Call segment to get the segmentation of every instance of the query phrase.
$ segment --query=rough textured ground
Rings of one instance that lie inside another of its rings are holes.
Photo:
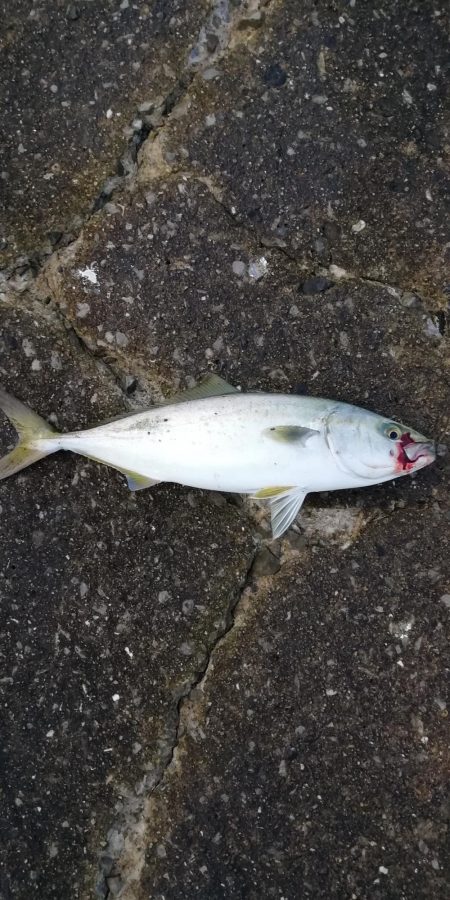
[[[411,900],[448,897],[450,889],[448,858],[448,622],[450,601],[448,457],[417,476],[369,490],[312,496],[284,541],[270,542],[266,513],[232,498],[165,486],[130,496],[122,477],[82,458],[52,457],[0,485],[0,684],[2,716],[0,898],[109,898],[179,900],[337,898]],[[449,440],[449,195],[448,14],[436,2],[393,2],[380,8],[358,2],[126,2],[3,3],[0,74],[2,132],[0,258],[0,381],[63,429],[87,425],[161,398],[212,369],[244,389],[297,391],[346,399],[399,418],[443,440]],[[2,418],[0,444],[3,451],[15,438]]]

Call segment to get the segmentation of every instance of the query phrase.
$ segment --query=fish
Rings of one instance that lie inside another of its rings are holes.
[[[165,481],[195,488],[242,494],[269,503],[273,538],[280,538],[294,522],[308,493],[370,486],[413,473],[434,462],[439,451],[436,443],[413,429],[376,413],[340,401],[289,394],[240,391],[216,375],[211,375],[192,388],[144,411],[128,413],[87,430],[60,433],[27,406],[0,387],[0,407],[17,430],[19,441],[15,448],[0,460],[0,481],[48,455],[61,450],[74,452],[125,474],[130,490],[137,491]]]

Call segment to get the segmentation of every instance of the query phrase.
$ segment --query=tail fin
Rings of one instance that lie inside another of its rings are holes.
[[[13,450],[0,460],[0,481],[17,472],[58,449],[58,446],[43,449],[39,449],[32,446],[37,440],[54,437],[57,433],[47,422],[7,392],[0,385],[0,407],[9,419],[18,433],[19,437],[19,442]]]

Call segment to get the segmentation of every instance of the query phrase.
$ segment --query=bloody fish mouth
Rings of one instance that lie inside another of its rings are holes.
[[[404,433],[401,437],[397,444],[397,463],[401,471],[411,471],[429,464],[435,460],[436,456],[435,447],[434,443],[430,441],[424,442],[414,441],[409,433]]]

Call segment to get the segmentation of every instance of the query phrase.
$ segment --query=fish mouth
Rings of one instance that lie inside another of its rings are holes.
[[[397,460],[403,471],[412,471],[430,464],[434,462],[438,453],[442,452],[434,442],[429,440],[419,441],[413,440],[409,434],[403,434],[398,444],[398,453]]]

